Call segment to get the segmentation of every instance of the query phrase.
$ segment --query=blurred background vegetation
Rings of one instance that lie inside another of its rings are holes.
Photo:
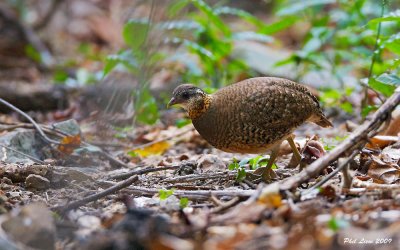
[[[5,5],[16,13],[19,21],[37,33],[49,51],[29,43],[24,49],[27,57],[42,66],[39,71],[48,73],[50,82],[74,87],[100,84],[118,72],[129,73],[132,78],[128,82],[131,86],[121,92],[132,92],[133,101],[129,103],[133,121],[144,124],[153,124],[158,121],[173,88],[179,83],[190,82],[204,88],[210,92],[227,85],[250,77],[261,76],[278,76],[295,80],[319,90],[319,97],[324,107],[331,109],[330,116],[341,115],[361,120],[374,110],[389,96],[400,83],[400,2],[386,0],[311,0],[303,1],[281,0],[253,0],[249,1],[227,0],[125,1],[121,0],[93,1],[47,1],[6,0]],[[111,107],[110,103],[121,98],[119,94],[107,99],[107,108]]]

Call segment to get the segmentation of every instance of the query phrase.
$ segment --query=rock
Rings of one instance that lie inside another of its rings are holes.
[[[46,178],[39,175],[31,174],[26,178],[25,183],[26,187],[29,188],[34,188],[39,190],[43,190],[49,188],[50,184],[50,181]]]
[[[4,145],[15,150],[15,151],[10,150],[2,147],[0,151],[0,158],[3,162],[10,163],[24,163],[31,164],[35,162],[17,152],[24,153],[38,159],[52,158],[51,154],[50,149],[46,150],[47,145],[35,130],[19,128],[15,130],[4,135],[0,136],[0,144]]]
[[[51,211],[43,203],[32,203],[22,208],[20,212],[16,214],[9,214],[1,216],[1,220],[2,222],[0,230],[4,230],[4,233],[9,236],[9,238],[17,242],[25,245],[24,249],[34,248],[36,249],[51,250],[55,248],[55,227]]]
[[[66,172],[67,174],[69,179],[71,179],[78,182],[82,182],[88,180],[92,180],[94,179],[90,176],[82,172],[75,169],[70,169]]]
[[[72,119],[64,121],[63,122],[55,123],[52,126],[57,129],[67,134],[72,135],[76,135],[81,134],[81,131],[79,125],[76,120]]]
[[[224,161],[217,156],[212,154],[205,154],[199,158],[197,162],[200,169],[205,172],[210,171],[226,170],[227,169],[226,164],[223,162]]]

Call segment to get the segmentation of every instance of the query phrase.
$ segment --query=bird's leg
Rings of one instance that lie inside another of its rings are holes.
[[[268,161],[268,163],[266,167],[266,169],[271,169],[275,161],[278,156],[279,151],[281,143],[279,143],[279,144],[273,147],[271,151],[270,157]]]
[[[290,135],[287,139],[288,142],[293,152],[293,154],[296,159],[296,166],[300,163],[301,163],[302,156],[301,155],[297,148],[292,135]]]
[[[270,159],[269,157],[268,163],[266,167],[261,167],[257,169],[254,173],[255,174],[260,174],[262,178],[262,180],[266,182],[270,182],[271,180],[272,179],[277,177],[275,173],[272,169],[272,167],[275,161],[278,156],[279,151],[281,143],[280,143],[276,145],[271,149]]]

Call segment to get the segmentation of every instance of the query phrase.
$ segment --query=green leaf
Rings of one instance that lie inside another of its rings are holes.
[[[263,22],[253,15],[248,12],[245,11],[240,9],[224,6],[223,7],[215,8],[214,12],[218,15],[222,14],[226,14],[233,15],[237,16],[246,21],[258,27],[262,27],[265,26]]]
[[[243,159],[238,163],[240,167],[244,167],[248,162],[249,164],[249,162],[251,158],[245,158]]]
[[[378,107],[374,105],[373,106],[369,105],[365,107],[364,107],[361,112],[362,117],[365,118],[370,112],[378,109]]]
[[[159,192],[159,196],[160,200],[164,200],[166,199],[174,193],[175,189],[168,190],[160,189]]]
[[[301,1],[295,1],[294,4],[291,5],[287,7],[283,8],[277,12],[277,15],[281,16],[286,15],[292,15],[310,8],[316,6],[329,4],[336,3],[336,0],[305,0]]]
[[[232,38],[235,40],[251,40],[265,43],[269,43],[273,42],[274,39],[270,36],[262,34],[249,31],[245,31],[247,32],[237,32],[232,35]]]
[[[393,94],[395,90],[397,85],[400,85],[400,78],[393,74],[389,74],[385,73],[383,74],[382,74],[376,78],[372,78],[368,81],[368,85],[372,88],[378,91],[387,97],[392,95]]]
[[[284,30],[288,28],[297,22],[300,19],[296,16],[289,16],[284,18],[283,18],[280,20],[275,22],[268,25],[265,25],[258,31],[266,35],[271,35],[280,31]]]
[[[238,170],[236,180],[239,182],[243,181],[246,177],[246,170],[243,168],[238,168]]]
[[[209,20],[209,24],[212,24],[224,33],[224,35],[229,36],[230,36],[231,32],[228,26],[223,22],[215,11],[208,5],[202,0],[191,0],[191,1],[195,7],[204,13],[205,13]]]
[[[233,162],[228,165],[228,169],[230,170],[234,170],[239,168],[240,167],[238,163],[236,158],[233,158]]]
[[[175,125],[179,128],[181,128],[191,123],[191,120],[189,119],[183,118],[179,118],[181,119],[177,119],[175,123]]]
[[[169,17],[175,17],[178,13],[180,11],[191,1],[188,0],[177,0],[168,6],[167,13]]]
[[[349,223],[345,220],[339,218],[331,217],[327,224],[328,228],[329,228],[333,231],[336,232],[340,229],[345,228],[349,226]]]
[[[147,38],[149,29],[149,24],[148,20],[140,19],[131,19],[124,25],[123,30],[123,37],[126,44],[134,51],[138,51],[142,45],[143,45]]]
[[[400,33],[398,33],[391,36],[385,41],[381,43],[381,48],[386,48],[392,52],[398,55],[400,55]]]
[[[32,45],[27,45],[25,48],[25,52],[27,56],[36,62],[40,63],[41,61],[42,63],[42,57],[39,51],[35,49]]]
[[[173,20],[175,21],[162,22],[157,24],[156,27],[163,30],[197,30],[197,32],[199,32],[204,28],[198,22],[190,20]]]
[[[139,122],[150,125],[155,123],[158,119],[159,115],[157,104],[155,99],[154,98],[147,89],[144,89],[140,94],[140,100],[138,103],[138,107],[136,108],[137,112],[137,114],[136,118]]]
[[[376,18],[369,21],[368,24],[375,24],[380,22],[395,21],[400,21],[400,9],[398,9],[394,11],[387,14],[382,17]]]
[[[382,74],[376,78],[376,80],[382,83],[392,85],[400,85],[400,77],[396,75],[392,74],[384,73]]]
[[[182,209],[188,206],[189,200],[188,198],[184,197],[183,196],[180,200],[180,208]]]

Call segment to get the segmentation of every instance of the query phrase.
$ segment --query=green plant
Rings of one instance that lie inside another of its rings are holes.
[[[279,1],[277,15],[289,17],[300,14],[308,25],[304,24],[308,28],[301,47],[287,59],[277,64],[278,67],[289,63],[297,65],[299,78],[307,72],[328,70],[335,79],[342,86],[333,93],[330,88],[328,95],[335,95],[336,99],[331,101],[348,112],[352,112],[352,106],[344,96],[348,95],[344,76],[351,74],[356,75],[367,75],[368,79],[364,81],[365,85],[386,96],[390,95],[394,89],[393,85],[400,84],[397,78],[392,76],[399,76],[400,35],[398,27],[400,23],[399,10],[384,14],[390,7],[386,1],[372,1],[360,0],[352,1],[311,0],[300,3],[296,2],[288,5],[286,1]],[[371,110],[364,99],[363,106],[363,115]],[[380,76],[386,73],[391,76],[392,81],[383,80]],[[385,25],[380,24],[385,21]]]
[[[163,59],[163,54],[154,51],[149,48],[153,45],[150,42],[150,32],[153,26],[152,20],[148,19],[131,19],[123,26],[123,38],[128,48],[106,58],[103,73],[104,77],[108,74],[117,66],[121,66],[135,76],[138,81],[138,85],[133,94],[135,115],[134,119],[140,123],[151,124],[155,123],[159,116],[158,109],[154,98],[149,91],[149,80],[154,71],[157,62]]]
[[[246,170],[244,164],[241,164],[241,162],[237,162],[237,159],[234,158],[232,163],[228,165],[228,169],[231,170],[236,170],[237,172],[236,181],[240,182],[244,180],[246,177]]]
[[[219,88],[231,82],[242,74],[251,74],[246,64],[232,56],[234,42],[240,40],[255,40],[263,42],[270,42],[274,39],[266,34],[268,30],[268,26],[251,14],[242,10],[223,6],[220,7],[216,6],[212,7],[202,0],[185,0],[183,1],[177,1],[169,7],[169,13],[172,17],[179,11],[189,4],[192,4],[197,10],[189,12],[187,16],[191,20],[177,20],[162,24],[159,26],[171,30],[178,30],[181,32],[168,40],[171,42],[181,44],[186,48],[188,52],[197,56],[199,62],[189,62],[187,57],[177,55],[176,58],[186,64],[189,69],[183,78],[189,82],[199,82],[215,88]],[[235,31],[221,18],[225,15],[234,15],[248,22],[257,28],[260,32],[244,31]]]
[[[180,206],[182,209],[188,206],[189,202],[189,199],[185,197],[181,197],[183,198],[180,198]]]
[[[160,189],[159,192],[159,196],[160,200],[164,200],[168,198],[169,197],[174,194],[175,189],[168,190]]]

